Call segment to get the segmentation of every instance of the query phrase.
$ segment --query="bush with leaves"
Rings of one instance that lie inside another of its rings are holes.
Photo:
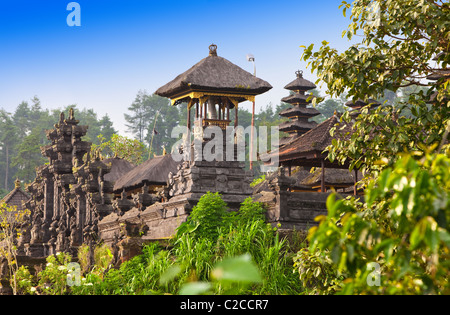
[[[302,292],[303,288],[292,271],[293,263],[288,244],[284,239],[280,240],[272,227],[263,220],[263,209],[261,204],[252,204],[251,198],[243,203],[239,212],[223,212],[223,203],[219,194],[211,194],[203,198],[204,207],[199,210],[207,212],[208,201],[213,200],[216,207],[216,220],[207,225],[209,230],[218,234],[212,237],[198,229],[207,216],[197,214],[191,226],[186,225],[178,230],[172,249],[164,249],[155,244],[145,246],[142,254],[124,263],[117,269],[111,269],[101,278],[90,272],[85,275],[86,282],[93,285],[72,288],[72,293],[79,294],[187,294],[294,294]]]
[[[4,258],[7,262],[9,273],[10,284],[14,294],[17,294],[17,285],[16,272],[20,269],[17,260],[17,245],[22,233],[23,226],[27,224],[27,220],[30,214],[30,210],[19,210],[14,206],[9,206],[5,203],[0,203],[0,261]]]
[[[310,230],[310,250],[312,254],[317,251],[328,252],[336,273],[345,273],[347,277],[343,282],[342,294],[450,294],[449,280],[450,270],[450,157],[442,154],[428,153],[416,160],[412,154],[403,154],[393,167],[385,169],[376,181],[371,182],[365,194],[366,202],[362,203],[354,199],[336,199],[336,195],[331,195],[327,201],[328,215],[318,218],[320,225]],[[373,277],[378,278],[378,283],[373,281]],[[379,266],[379,270],[374,270],[374,266]]]
[[[210,239],[214,241],[216,240],[219,234],[219,230],[225,226],[226,222],[225,218],[227,215],[227,204],[224,202],[219,193],[214,193],[208,192],[202,196],[197,204],[193,209],[188,219],[178,230],[178,236],[188,232],[195,238],[203,238]]]

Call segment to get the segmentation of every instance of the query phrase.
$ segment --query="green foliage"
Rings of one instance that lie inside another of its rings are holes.
[[[300,250],[294,258],[294,273],[296,270],[299,274],[299,277],[302,284],[307,290],[307,294],[323,294],[327,295],[334,294],[342,288],[344,276],[339,274],[329,256],[329,252],[317,250],[311,252],[306,248]]]
[[[192,232],[179,233],[172,248],[164,249],[156,244],[144,246],[143,253],[122,264],[119,269],[111,269],[100,272],[96,267],[84,272],[81,285],[69,288],[62,283],[63,278],[67,277],[67,272],[64,268],[69,260],[52,256],[46,269],[40,276],[39,285],[32,286],[33,282],[24,274],[22,284],[30,283],[27,292],[32,293],[51,294],[115,295],[168,294],[296,294],[302,292],[303,288],[296,276],[292,273],[293,263],[292,259],[293,255],[289,250],[289,246],[285,240],[280,240],[273,228],[262,220],[262,209],[260,204],[252,205],[249,198],[233,217],[222,216],[223,222],[214,228],[219,232],[215,239],[205,235],[196,235]],[[101,265],[106,267],[111,256],[108,249],[98,250],[98,261],[105,261]],[[219,195],[211,194],[202,200],[212,201],[218,210],[222,208]],[[80,263],[87,254],[87,249],[81,249]],[[241,213],[245,218],[240,218]]]
[[[99,145],[93,144],[91,148],[91,155],[94,156],[97,154],[105,155],[104,158],[109,157],[115,157],[119,158],[124,159],[135,165],[140,164],[144,158],[145,148],[144,144],[137,140],[115,134],[112,135],[110,141],[105,141],[106,139],[101,133],[98,137]]]
[[[22,228],[25,224],[30,214],[30,210],[17,210],[17,207],[13,206],[9,206],[4,203],[0,203],[0,258],[5,258],[7,263],[9,273],[8,275],[14,296],[18,291],[18,281],[16,274],[19,269],[19,266],[17,260],[17,243],[21,236],[23,231]]]
[[[259,202],[254,202],[252,198],[248,196],[241,205],[240,209],[239,210],[239,215],[238,219],[239,219],[241,224],[244,223],[244,224],[249,222],[258,220],[263,221],[265,220],[265,215],[266,209],[265,209],[263,204]]]
[[[197,204],[193,209],[186,223],[181,226],[178,235],[189,231],[194,239],[199,238],[210,239],[214,241],[216,240],[219,234],[219,229],[225,226],[224,218],[227,214],[227,205],[222,199],[219,193],[214,193],[208,192],[202,196]]]
[[[450,290],[448,279],[450,272],[450,157],[440,154],[430,153],[422,156],[418,161],[406,153],[395,163],[394,167],[385,169],[376,181],[371,182],[366,192],[366,203],[357,202],[354,198],[347,200],[336,200],[335,195],[331,195],[327,203],[329,216],[320,218],[320,227],[311,229],[310,244],[310,251],[328,251],[327,255],[332,261],[336,272],[346,273],[347,278],[341,293],[348,294],[449,294]],[[369,280],[374,276],[378,276],[380,285],[375,285]],[[380,266],[380,274],[374,274],[373,264]]]
[[[302,59],[309,62],[312,71],[317,73],[318,80],[326,84],[326,93],[333,98],[347,93],[353,100],[388,99],[387,95],[398,93],[403,96],[397,98],[396,102],[382,106],[371,114],[365,110],[355,118],[346,113],[341,119],[347,123],[353,121],[353,133],[347,135],[328,148],[330,160],[337,160],[342,163],[349,162],[352,168],[356,167],[376,177],[383,168],[394,165],[399,153],[406,151],[423,151],[424,147],[441,143],[450,115],[450,85],[443,79],[426,83],[422,79],[448,67],[450,61],[448,52],[450,28],[449,16],[450,8],[448,3],[436,1],[409,0],[405,1],[393,0],[357,0],[351,4],[343,1],[341,6],[344,14],[351,9],[351,23],[343,35],[350,39],[358,33],[362,42],[353,45],[341,54],[330,46],[325,40],[316,52],[313,45],[305,48]],[[438,57],[437,62],[430,62],[439,52],[446,52]]]
[[[69,288],[67,285],[67,277],[68,271],[67,266],[71,261],[70,255],[63,253],[57,253],[56,255],[52,255],[47,258],[47,263],[45,269],[38,274],[38,278],[39,280],[35,290],[41,294],[50,295],[63,295],[68,294]]]
[[[313,44],[306,48],[302,57],[305,61],[309,60],[313,70],[317,71],[318,79],[327,85],[327,93],[331,96],[339,96],[344,90],[348,90],[348,94],[356,99],[378,98],[383,95],[386,89],[394,91],[400,87],[413,83],[419,85],[419,80],[432,73],[435,69],[427,62],[441,51],[448,51],[450,23],[448,19],[450,8],[448,4],[437,1],[408,0],[404,1],[394,0],[357,0],[350,4],[343,0],[341,7],[345,15],[346,10],[351,8],[351,23],[343,35],[350,39],[357,33],[362,38],[361,42],[352,46],[340,55],[337,50],[330,47],[328,42],[324,41],[318,51],[313,52]],[[441,56],[439,61],[443,61],[443,68],[449,65],[449,54]]]
[[[261,183],[265,181],[266,177],[266,175],[264,174],[259,177],[254,179],[250,185],[250,187],[254,188],[255,187]]]

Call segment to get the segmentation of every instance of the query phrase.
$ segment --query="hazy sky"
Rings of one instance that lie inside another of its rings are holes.
[[[208,55],[208,46],[213,43],[218,46],[218,54],[248,71],[253,73],[253,66],[245,57],[250,52],[256,57],[257,76],[269,82],[274,88],[257,98],[257,107],[271,103],[275,106],[289,92],[282,88],[295,78],[295,71],[300,69],[305,71],[304,77],[314,81],[315,77],[300,59],[302,50],[299,46],[314,43],[318,46],[323,39],[329,41],[332,46],[341,50],[350,44],[340,36],[350,22],[338,8],[342,0],[305,1],[271,0],[248,1],[244,0],[161,1],[145,0],[84,0],[76,1],[81,7],[81,26],[68,27],[66,20],[71,11],[66,11],[68,0],[0,1],[0,107],[12,112],[21,101],[28,101],[36,94],[40,99],[43,107],[52,109],[77,103],[78,108],[93,108],[101,117],[107,112],[117,129],[123,134],[125,130],[123,115],[131,104],[139,90],[147,90],[150,94]]]

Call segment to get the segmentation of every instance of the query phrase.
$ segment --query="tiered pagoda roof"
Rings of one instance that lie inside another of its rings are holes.
[[[309,81],[303,78],[301,70],[296,72],[297,78],[285,86],[285,89],[295,92],[281,100],[293,106],[279,113],[280,116],[289,118],[290,120],[281,124],[279,127],[280,131],[289,133],[289,136],[280,139],[280,146],[286,145],[286,144],[291,142],[303,134],[315,127],[317,123],[308,121],[311,118],[321,114],[316,108],[307,108],[306,106],[310,104],[314,96],[305,94],[306,91],[316,88],[316,85]]]

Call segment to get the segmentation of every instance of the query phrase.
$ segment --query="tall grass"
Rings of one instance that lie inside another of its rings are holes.
[[[71,287],[72,294],[118,295],[143,294],[178,294],[185,284],[197,281],[211,283],[212,294],[220,294],[230,292],[225,286],[218,282],[211,276],[212,272],[217,264],[229,258],[238,257],[246,254],[250,255],[260,274],[261,281],[248,285],[240,285],[238,281],[233,287],[233,294],[301,294],[303,289],[297,275],[293,273],[293,254],[290,249],[290,245],[284,238],[280,239],[278,232],[264,221],[262,204],[254,203],[249,199],[243,203],[240,213],[224,213],[221,208],[222,204],[217,200],[213,203],[222,214],[213,221],[209,220],[206,224],[207,229],[198,229],[203,223],[200,215],[192,216],[196,221],[188,221],[186,225],[180,229],[173,241],[173,247],[165,250],[156,244],[147,245],[143,249],[143,253],[124,263],[117,269],[110,269],[102,274],[97,271],[87,273],[81,287]],[[212,194],[205,198],[208,202],[221,196]],[[208,204],[199,202],[202,213],[206,211]],[[104,263],[101,257],[95,257],[97,261]],[[104,250],[109,256],[110,252]]]

